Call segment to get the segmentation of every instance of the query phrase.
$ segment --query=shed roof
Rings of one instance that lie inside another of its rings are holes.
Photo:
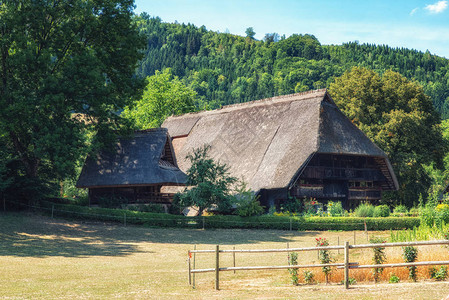
[[[322,89],[227,106],[216,110],[169,117],[161,126],[167,128],[171,137],[185,140],[175,150],[180,169],[187,170],[190,164],[184,157],[194,149],[206,144],[211,146],[210,156],[228,165],[233,175],[244,179],[252,190],[286,188],[314,153],[325,153],[374,156],[384,159],[391,175],[391,186],[397,187],[397,181],[386,154],[379,148],[340,111],[326,90]]]
[[[119,138],[117,143],[112,149],[100,151],[98,154],[89,156],[86,160],[76,186],[82,188],[122,186],[137,186],[162,184],[169,185],[184,185],[186,181],[186,175],[177,167],[164,158],[165,153],[164,149],[167,144],[172,152],[171,141],[165,128],[159,128],[136,132],[132,137],[126,138]],[[172,159],[176,163],[176,160]]]

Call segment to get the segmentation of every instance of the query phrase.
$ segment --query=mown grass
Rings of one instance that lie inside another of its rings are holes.
[[[343,277],[341,269],[331,275],[332,284],[328,286],[323,284],[291,286],[287,270],[267,271],[225,272],[221,273],[220,291],[214,291],[214,273],[196,274],[196,290],[188,286],[187,265],[187,251],[197,245],[197,249],[212,249],[215,244],[221,244],[223,249],[255,249],[284,248],[288,242],[290,248],[314,246],[316,237],[325,237],[334,245],[348,240],[353,244],[354,232],[292,232],[269,230],[209,230],[135,227],[100,223],[84,223],[61,220],[26,214],[0,214],[0,298],[53,299],[107,299],[111,298],[140,299],[156,298],[161,299],[183,298],[188,299],[213,298],[237,299],[258,298],[272,299],[279,298],[333,299],[373,299],[381,297],[387,299],[441,299],[449,294],[449,282],[429,282],[426,268],[419,268],[420,283],[409,283],[406,268],[385,270],[382,279],[385,282],[374,286],[370,270],[351,271],[349,275],[357,280],[355,288],[346,291],[339,283]],[[288,262],[286,253],[271,254],[237,254],[236,259],[237,266],[263,265],[284,265]],[[443,247],[421,248],[419,260],[431,260],[448,259],[448,249]],[[362,263],[371,263],[371,249],[360,251],[351,251],[351,261]],[[197,254],[196,259],[196,268],[210,268],[214,266],[213,254]],[[299,254],[299,263],[318,263],[317,252]],[[388,262],[401,261],[400,249],[387,249]],[[403,283],[397,284],[386,284],[390,271],[398,275]],[[221,266],[232,266],[232,255],[222,255]],[[359,230],[356,234],[357,243],[367,243],[367,236]],[[318,281],[323,282],[324,278],[319,269],[313,269]],[[389,232],[368,232],[372,234],[388,237]],[[342,261],[343,254],[334,252],[337,261]]]

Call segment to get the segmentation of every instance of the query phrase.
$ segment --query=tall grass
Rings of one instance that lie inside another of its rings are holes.
[[[449,236],[448,234],[449,230],[449,224],[442,224],[439,226],[430,226],[426,224],[423,224],[418,227],[414,227],[413,229],[409,229],[396,231],[390,231],[390,242],[404,242],[415,241],[430,240],[434,240],[447,239]]]

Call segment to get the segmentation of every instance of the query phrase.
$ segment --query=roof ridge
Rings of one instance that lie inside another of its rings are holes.
[[[323,88],[325,89],[321,89],[311,90],[307,91],[298,93],[283,95],[267,98],[260,99],[251,101],[226,105],[216,109],[212,110],[204,110],[196,112],[193,112],[176,116],[171,116],[168,118],[174,118],[191,116],[195,116],[200,114],[209,113],[223,113],[234,108],[242,108],[260,104],[261,105],[272,102],[296,101],[294,98],[301,97],[303,98],[299,99],[295,99],[299,101],[302,100],[307,100],[311,98],[317,94],[323,93],[323,98],[327,93],[327,89]],[[308,95],[310,97],[304,97]]]

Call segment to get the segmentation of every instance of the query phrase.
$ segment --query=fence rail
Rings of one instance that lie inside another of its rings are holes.
[[[349,289],[349,269],[379,268],[400,267],[439,265],[449,265],[449,261],[429,261],[406,263],[376,264],[368,265],[360,265],[356,262],[349,262],[349,249],[377,248],[413,246],[438,245],[449,245],[449,240],[435,240],[433,241],[401,242],[393,243],[370,244],[350,245],[347,240],[343,246],[332,246],[318,247],[296,248],[270,249],[254,249],[246,250],[242,249],[220,250],[220,246],[217,244],[215,250],[189,250],[188,253],[189,284],[192,284],[192,274],[200,273],[215,272],[215,289],[219,291],[219,273],[225,271],[273,270],[280,269],[297,269],[302,268],[333,267],[340,269],[344,269],[344,280],[345,288]],[[344,249],[344,262],[340,263],[319,264],[276,266],[251,266],[235,267],[235,253],[265,253],[288,252],[327,250],[339,250]],[[215,268],[199,269],[195,269],[195,254],[199,253],[215,253]],[[221,253],[232,253],[234,256],[234,267],[220,267],[219,259]],[[192,254],[194,254],[194,264],[192,270],[191,261]],[[193,286],[196,284],[193,279]]]

